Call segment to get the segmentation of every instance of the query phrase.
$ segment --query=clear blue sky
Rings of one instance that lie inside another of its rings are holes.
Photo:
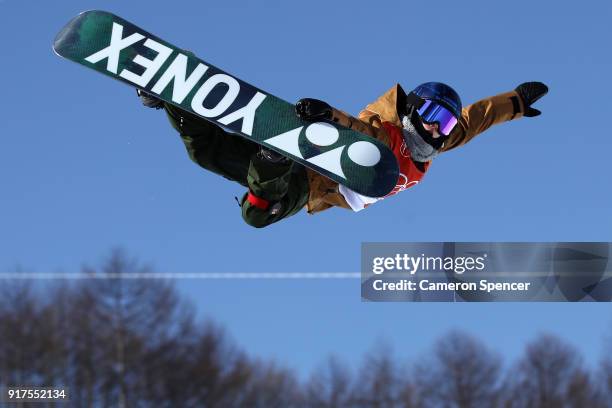
[[[610,2],[548,3],[521,0],[496,4],[488,1],[440,2],[387,1],[231,2],[44,2],[0,0],[2,103],[0,126],[0,268],[9,272],[18,265],[35,272],[76,271],[83,262],[95,263],[117,244],[163,272],[359,272],[360,244],[365,241],[612,241],[611,132],[603,127],[610,111],[612,14]],[[467,146],[437,158],[422,184],[356,215],[339,209],[312,216],[303,213],[268,229],[256,230],[244,225],[233,197],[243,195],[243,188],[199,169],[188,160],[181,142],[161,112],[142,108],[132,89],[54,55],[50,46],[57,31],[81,10],[98,8],[111,11],[261,88],[292,102],[302,97],[317,97],[354,114],[398,81],[408,90],[420,82],[440,80],[455,86],[465,103],[512,89],[522,81],[539,80],[547,83],[552,91],[537,105],[544,115],[495,127]],[[464,328],[510,357],[518,355],[526,341],[542,331],[555,332],[578,347],[591,362],[599,358],[603,335],[612,328],[611,304],[361,304],[358,280],[245,281],[178,281],[179,288],[196,301],[200,311],[224,325],[239,344],[253,354],[273,358],[305,372],[331,352],[350,361],[384,339],[402,355],[417,356],[449,328]]]

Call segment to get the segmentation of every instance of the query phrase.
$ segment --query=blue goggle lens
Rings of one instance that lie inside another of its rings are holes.
[[[417,111],[423,121],[429,124],[437,123],[439,127],[439,132],[443,135],[448,136],[458,122],[457,118],[447,109],[434,101],[425,99],[423,104]]]

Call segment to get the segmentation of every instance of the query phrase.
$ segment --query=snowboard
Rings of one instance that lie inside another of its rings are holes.
[[[245,82],[196,57],[193,53],[185,51],[108,12],[95,10],[84,12],[74,18],[58,33],[52,48],[59,56],[73,61],[142,90],[224,128],[228,132],[244,137],[279,153],[363,195],[374,197],[383,197],[395,187],[399,174],[397,162],[391,150],[375,139],[349,129],[326,122],[308,122],[298,118],[293,105]]]

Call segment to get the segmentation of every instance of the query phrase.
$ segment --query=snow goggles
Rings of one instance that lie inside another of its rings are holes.
[[[410,94],[409,103],[413,103],[417,108],[417,112],[423,121],[428,124],[438,124],[438,129],[439,133],[447,137],[459,121],[447,108],[432,100],[421,98],[414,94]]]

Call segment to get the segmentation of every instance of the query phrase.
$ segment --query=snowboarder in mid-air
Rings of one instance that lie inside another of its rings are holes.
[[[100,10],[89,10],[74,17],[59,31],[53,43],[55,54],[138,89],[141,101],[145,106],[165,110],[173,127],[179,132],[192,160],[206,169],[239,183],[249,189],[240,202],[244,221],[255,227],[263,227],[295,214],[305,206],[310,214],[336,206],[359,211],[375,202],[419,183],[437,155],[462,145],[495,124],[519,118],[536,116],[541,113],[530,106],[549,91],[540,81],[523,83],[511,91],[481,100],[464,108],[457,93],[449,86],[436,81],[419,85],[407,94],[398,83],[354,118],[317,99],[302,99],[294,105],[249,84],[114,14]]]
[[[306,98],[296,102],[296,113],[301,119],[312,121],[329,121],[373,137],[385,143],[394,153],[399,165],[400,173],[396,187],[387,196],[395,194],[419,183],[437,155],[463,145],[493,125],[522,117],[536,117],[542,113],[530,106],[549,91],[542,82],[529,82],[519,85],[515,90],[481,100],[463,108],[459,95],[449,86],[439,82],[429,82],[418,86],[407,94],[398,83],[359,113],[359,117],[355,118],[319,100]],[[192,160],[204,168],[249,188],[241,200],[242,217],[250,226],[263,227],[295,214],[304,207],[311,214],[336,206],[358,211],[383,198],[363,196],[254,142],[227,132],[219,126],[139,90],[140,101],[147,107],[165,110],[172,125],[179,133]]]

